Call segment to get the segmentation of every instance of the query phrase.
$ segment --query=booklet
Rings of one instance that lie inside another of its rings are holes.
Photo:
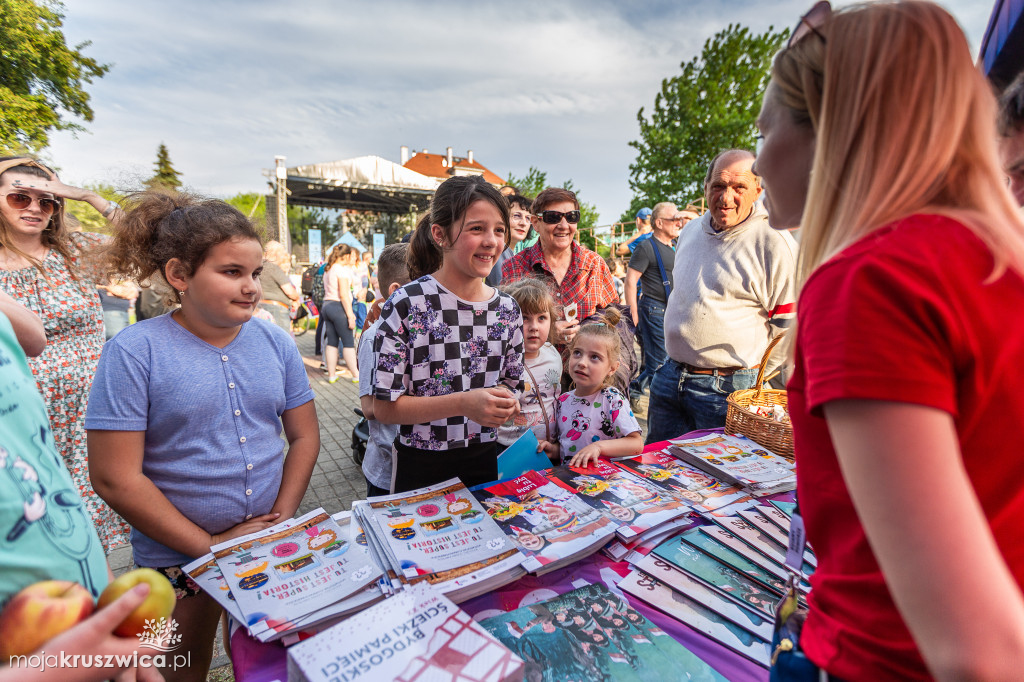
[[[704,605],[682,593],[676,591],[641,571],[633,571],[620,582],[619,587],[625,592],[639,598],[652,606],[766,668],[771,664],[771,643],[753,634]]]
[[[785,532],[775,523],[768,519],[768,507],[759,507],[741,511],[736,514],[749,524],[762,532],[783,548],[784,554],[788,544],[788,528]],[[816,567],[817,561],[810,549],[805,549],[804,556],[804,561]],[[765,513],[760,512],[763,508]]]
[[[774,626],[773,621],[762,613],[749,607],[743,606],[723,596],[674,566],[655,556],[641,556],[637,561],[631,563],[635,568],[652,577],[676,591],[707,607],[750,632],[767,641],[772,639]]]
[[[678,499],[665,493],[649,482],[600,459],[596,464],[586,468],[565,466],[555,467],[543,472],[552,482],[578,495],[582,501],[621,523],[615,532],[624,540],[631,540],[645,533],[687,514],[690,508]]]
[[[614,464],[650,482],[666,492],[681,498],[691,505],[696,511],[713,511],[735,503],[753,500],[751,496],[736,486],[730,486],[664,452],[649,452],[634,457],[616,460]]]
[[[527,557],[523,564],[525,570],[538,575],[552,571],[596,551],[614,536],[618,523],[586,504],[576,495],[535,471],[530,471],[525,474],[507,481],[474,488],[472,492],[501,530],[513,540]]]
[[[522,475],[530,471],[547,469],[551,467],[551,463],[545,452],[538,452],[539,442],[531,429],[527,429],[515,442],[498,455],[498,481],[502,481]]]
[[[787,583],[786,578],[778,576],[721,543],[716,539],[695,528],[685,532],[679,536],[681,541],[695,548],[714,559],[744,575],[770,590],[778,593],[780,599],[786,591]]]
[[[265,626],[281,630],[292,628],[293,621],[356,593],[377,580],[382,573],[367,553],[348,555],[349,544],[346,532],[322,509],[316,509],[296,519],[287,521],[257,532],[216,545],[211,550],[244,619],[243,623],[255,631],[263,631]]]
[[[391,598],[290,648],[288,652],[288,678],[290,682],[350,682],[354,680],[394,680],[404,682],[446,680],[476,680],[482,682],[520,682],[523,678],[524,663],[449,599],[424,583]]]
[[[521,565],[526,558],[503,532],[476,499],[457,478],[409,492],[371,498],[352,505],[365,530],[374,535],[374,539],[396,578],[405,586],[425,582],[437,586],[452,599],[457,602],[521,577],[525,572]]]
[[[726,483],[739,486],[757,496],[762,496],[794,490],[796,485],[795,464],[768,451],[758,444],[741,435],[715,434],[698,438],[671,440],[668,450],[670,454]]]
[[[600,584],[591,584],[557,597],[483,620],[480,624],[525,661],[525,679],[535,682],[602,681],[689,680],[693,682],[715,682],[726,679],[707,664],[651,623],[623,599]]]
[[[699,532],[705,535],[744,557],[766,571],[786,582],[790,576],[787,568],[753,549],[737,537],[717,525],[699,526]],[[799,586],[802,591],[806,592],[810,590],[810,586],[803,580]]]
[[[239,609],[220,568],[217,564],[215,557],[210,553],[182,566],[182,570],[202,589],[210,596],[238,622],[245,624],[245,617]]]
[[[770,617],[774,616],[776,604],[779,600],[780,595],[736,570],[725,565],[684,542],[680,537],[673,537],[654,550],[652,554],[672,564],[718,592],[742,604],[756,609]]]

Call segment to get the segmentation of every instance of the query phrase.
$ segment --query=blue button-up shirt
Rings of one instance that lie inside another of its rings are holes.
[[[146,431],[142,469],[144,473],[182,514],[211,534],[222,532],[246,519],[270,512],[281,484],[283,466],[282,413],[314,399],[296,343],[274,324],[254,318],[242,326],[236,338],[224,348],[217,348],[195,337],[167,314],[129,326],[104,346],[90,395],[85,425],[86,430]],[[136,563],[143,566],[174,567],[194,559],[167,547],[133,528],[131,537]]]

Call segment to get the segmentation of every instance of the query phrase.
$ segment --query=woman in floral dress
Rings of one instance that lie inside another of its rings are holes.
[[[116,205],[89,191],[66,186],[46,167],[28,158],[0,158],[0,288],[42,319],[48,343],[42,354],[28,360],[46,404],[56,447],[72,476],[106,551],[127,542],[128,525],[95,494],[89,480],[84,422],[87,399],[104,340],[103,315],[95,284],[101,280],[98,270],[85,262],[88,253],[100,244],[100,236],[69,232],[64,217],[64,198],[88,201],[109,220],[117,209]]]

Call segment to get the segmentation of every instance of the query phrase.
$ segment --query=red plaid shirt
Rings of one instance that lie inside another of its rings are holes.
[[[596,253],[574,242],[571,245],[572,256],[569,267],[560,285],[556,284],[553,273],[546,263],[539,241],[504,263],[502,269],[502,280],[508,283],[530,275],[546,279],[551,287],[557,303],[563,306],[573,302],[577,303],[577,319],[582,321],[599,310],[619,301],[611,273],[603,259]]]

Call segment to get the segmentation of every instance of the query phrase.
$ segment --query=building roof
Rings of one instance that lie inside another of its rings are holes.
[[[443,154],[417,153],[405,163],[404,167],[430,177],[445,179],[455,174],[481,174],[488,183],[499,186],[505,184],[506,181],[475,160],[471,161],[465,157],[454,156],[452,168],[447,167],[447,156]]]

